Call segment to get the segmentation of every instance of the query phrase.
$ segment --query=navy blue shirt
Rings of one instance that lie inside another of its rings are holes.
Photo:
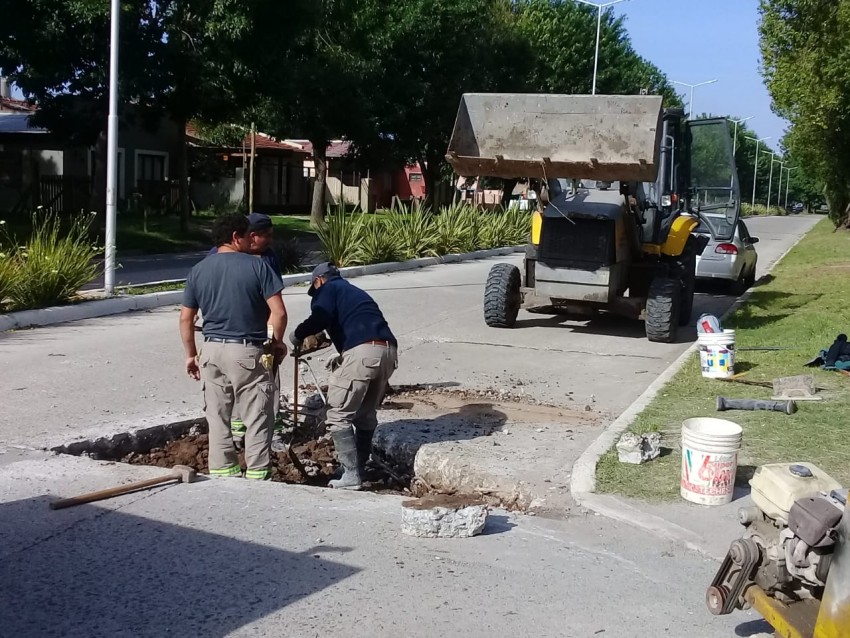
[[[311,316],[295,329],[295,337],[301,340],[326,330],[337,351],[341,353],[369,341],[385,341],[395,344],[396,340],[377,304],[368,293],[358,288],[336,274],[330,277],[318,290],[312,289]]]
[[[282,277],[282,273],[278,258],[273,249],[269,248],[263,253],[260,256],[272,269],[278,276]],[[216,254],[218,251],[218,247],[213,247],[208,254]]]
[[[283,288],[282,280],[265,261],[249,254],[234,252],[226,252],[209,255],[192,268],[187,278],[183,304],[187,308],[200,309],[203,315],[203,336],[227,339],[247,339],[263,341],[267,338],[267,321],[269,314],[267,299],[279,294]]]

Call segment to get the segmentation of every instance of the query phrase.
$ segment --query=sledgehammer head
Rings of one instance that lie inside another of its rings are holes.
[[[716,407],[717,411],[736,410],[746,410],[751,411],[758,410],[775,411],[784,413],[788,415],[794,414],[797,410],[797,406],[795,402],[791,400],[785,401],[772,401],[748,399],[731,399],[723,397],[717,397]]]
[[[176,465],[171,468],[173,476],[179,481],[183,483],[191,483],[195,481],[196,477],[196,470],[191,467],[183,465]]]

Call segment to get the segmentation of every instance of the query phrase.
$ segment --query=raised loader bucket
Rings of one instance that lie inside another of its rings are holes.
[[[661,131],[662,98],[658,96],[611,96],[474,93],[463,95],[446,157],[456,173],[464,177],[487,176],[506,178],[565,178],[625,181],[655,182],[657,172],[657,156]]]

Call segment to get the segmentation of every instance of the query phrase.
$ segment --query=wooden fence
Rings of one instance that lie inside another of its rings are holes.
[[[91,184],[89,179],[84,177],[59,176],[40,176],[37,186],[32,193],[34,206],[42,206],[57,213],[76,213],[90,210]]]

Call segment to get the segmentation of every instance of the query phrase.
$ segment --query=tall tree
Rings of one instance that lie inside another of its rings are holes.
[[[327,149],[333,138],[356,136],[364,120],[363,103],[373,97],[369,87],[365,87],[361,37],[356,25],[357,11],[362,3],[357,0],[313,0],[305,14],[305,25],[287,44],[288,50],[284,51],[278,46],[279,56],[275,59],[269,58],[263,67],[262,80],[256,85],[259,119],[265,131],[275,136],[304,138],[310,141],[315,172],[311,208],[311,222],[318,225],[324,219],[327,169]]]
[[[791,129],[785,141],[790,152],[799,162],[803,173],[823,183],[832,218],[837,226],[846,226],[850,221],[850,94],[850,43],[846,36],[850,23],[850,0],[761,0],[760,42],[763,59],[763,73],[776,113],[791,121]]]
[[[543,92],[578,94],[591,93],[595,54],[597,15],[597,9],[569,0],[518,0],[514,6],[519,30],[532,44],[532,68],[530,72],[530,81],[534,89]],[[651,94],[663,95],[667,106],[681,106],[681,100],[664,73],[656,66],[643,58],[634,50],[627,32],[624,17],[618,17],[609,9],[602,13],[597,84],[597,94],[638,94],[642,89]]]
[[[446,176],[444,157],[461,97],[464,92],[522,91],[527,85],[529,45],[513,27],[511,2],[507,0],[363,0],[355,25],[362,38],[368,71],[364,92],[368,100],[368,127],[354,139],[360,153],[377,154],[389,152],[396,161],[418,163],[423,173],[427,193],[433,204],[439,204],[440,184]]]

